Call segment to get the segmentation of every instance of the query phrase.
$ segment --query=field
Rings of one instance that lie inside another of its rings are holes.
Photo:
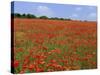
[[[95,22],[70,21],[64,20],[66,21],[58,20],[52,20],[34,19],[23,19],[15,18],[14,21],[14,64],[11,66],[14,67],[14,73],[20,73],[39,72],[48,72],[57,71],[74,70],[89,69],[93,69],[97,68],[97,23]]]

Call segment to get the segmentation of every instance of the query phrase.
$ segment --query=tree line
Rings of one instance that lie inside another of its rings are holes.
[[[37,17],[36,15],[30,14],[23,14],[15,13],[10,15],[12,16],[10,17],[19,18],[24,18],[37,19],[45,19],[58,20],[72,20],[70,18],[66,19],[64,18],[52,17],[50,18],[46,16],[41,16]]]

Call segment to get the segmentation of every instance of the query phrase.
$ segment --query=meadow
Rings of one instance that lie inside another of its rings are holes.
[[[14,18],[14,58],[14,64],[11,66],[14,67],[14,73],[20,73],[39,72],[48,72],[57,71],[76,70],[89,69],[93,69],[97,68],[97,23],[95,22],[81,21],[77,21],[57,20],[39,19],[28,19]]]

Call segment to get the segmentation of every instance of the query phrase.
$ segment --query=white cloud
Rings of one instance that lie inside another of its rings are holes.
[[[89,17],[96,17],[98,15],[95,13],[91,13],[90,12]]]
[[[96,21],[97,19],[97,14],[94,12],[90,12],[92,13],[88,14],[87,19],[91,20],[92,21]]]
[[[49,7],[45,6],[38,6],[37,8],[37,12],[39,16],[41,16],[45,15],[49,17],[53,16],[54,14],[54,13]]]
[[[83,10],[82,9],[81,7],[78,7],[74,10],[79,11]]]
[[[75,14],[75,13],[71,15],[71,17],[76,18],[78,17],[78,14]]]

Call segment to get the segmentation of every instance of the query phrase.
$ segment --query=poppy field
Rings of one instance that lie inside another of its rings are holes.
[[[13,47],[14,53],[14,59],[12,67],[14,68],[14,73],[21,73],[40,72],[48,72],[59,71],[76,70],[89,69],[93,69],[97,68],[97,23],[95,22],[82,21],[78,21],[70,20],[72,21],[62,20],[57,20],[39,19],[30,19],[14,18],[14,49]]]

